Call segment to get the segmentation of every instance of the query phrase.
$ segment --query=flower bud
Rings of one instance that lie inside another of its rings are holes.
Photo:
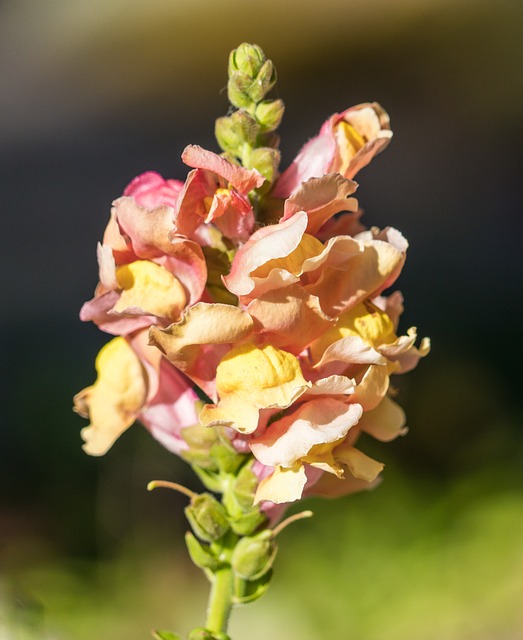
[[[242,110],[238,110],[228,117],[224,117],[216,119],[215,134],[219,144],[225,151],[229,151],[238,156],[242,147],[246,143],[251,146],[255,145],[257,136],[260,131],[260,127],[254,118]]]
[[[231,520],[231,527],[234,533],[241,536],[251,535],[262,523],[266,521],[266,517],[255,507],[248,512],[243,514],[236,518]]]
[[[185,510],[186,516],[193,530],[198,537],[207,542],[212,542],[219,539],[229,530],[230,526],[227,514],[224,508],[211,494],[203,493],[194,497],[190,504]]]
[[[255,116],[263,132],[268,132],[277,129],[281,122],[285,108],[282,100],[278,99],[271,101],[263,101],[258,104],[255,111]]]
[[[229,57],[229,63],[228,72],[231,77],[233,73],[240,72],[254,80],[266,59],[266,57],[261,47],[247,43],[242,43],[238,48],[232,51]]]
[[[265,530],[254,536],[244,537],[239,540],[233,552],[231,560],[231,565],[236,575],[244,580],[252,581],[260,578],[266,574],[271,568],[277,552],[277,546],[273,538],[272,531]]]
[[[270,184],[275,180],[281,157],[279,150],[266,147],[261,147],[253,150],[248,159],[248,167],[258,170],[266,179],[266,182],[262,188],[269,188]]]
[[[277,81],[276,70],[271,60],[266,60],[255,79],[249,88],[248,94],[252,101],[256,103],[260,102],[273,87]]]

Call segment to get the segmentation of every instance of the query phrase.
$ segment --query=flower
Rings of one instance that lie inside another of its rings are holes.
[[[380,152],[388,145],[392,136],[388,114],[378,103],[364,103],[331,116],[322,126],[318,135],[308,142],[280,178],[273,194],[279,197],[289,197],[304,182],[313,177],[320,177],[333,171],[347,178],[352,178]]]
[[[353,176],[387,145],[392,135],[387,114],[377,103],[365,103],[331,116],[271,188],[258,170],[237,165],[234,161],[190,144],[181,156],[190,169],[185,181],[167,180],[152,171],[135,178],[113,204],[110,220],[98,250],[99,282],[93,299],[85,304],[80,315],[116,337],[98,354],[96,382],[75,397],[75,409],[92,421],[82,432],[87,453],[102,455],[131,423],[139,419],[164,446],[179,455],[191,447],[182,430],[196,424],[218,430],[236,451],[250,456],[257,480],[254,501],[266,509],[299,499],[303,495],[335,495],[375,485],[384,466],[355,447],[362,432],[386,442],[406,432],[404,412],[390,395],[390,376],[411,370],[430,349],[426,339],[416,348],[417,332],[412,326],[404,336],[397,333],[404,300],[399,292],[383,295],[395,282],[404,266],[408,242],[395,228],[364,229]],[[270,209],[264,225],[257,224],[257,212]],[[242,148],[242,128],[234,129],[238,150]],[[258,127],[252,114],[242,119]],[[196,391],[208,401],[199,404]]]

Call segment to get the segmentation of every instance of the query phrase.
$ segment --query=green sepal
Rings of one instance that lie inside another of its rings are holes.
[[[207,542],[212,542],[221,538],[230,528],[227,512],[221,503],[216,500],[211,494],[203,493],[193,498],[190,505],[185,508],[185,514],[195,534],[201,539]]]
[[[181,452],[181,456],[189,463],[198,465],[207,469],[218,469],[210,456],[210,451],[212,447],[218,440],[217,433],[212,429],[198,425],[195,425],[181,429],[181,435],[189,448]]]
[[[250,581],[256,581],[264,576],[272,567],[278,549],[271,530],[266,529],[255,536],[247,536],[240,539],[234,549],[231,559],[231,564],[236,576],[244,580]]]
[[[247,512],[251,510],[253,506],[254,496],[259,481],[257,477],[251,469],[251,464],[245,464],[238,474],[233,486],[233,494],[243,512]]]
[[[220,476],[216,468],[212,469],[208,469],[200,466],[196,464],[193,464],[192,467],[194,471],[208,490],[217,493],[222,493],[222,481]]]
[[[271,60],[266,60],[260,69],[255,79],[247,91],[247,93],[253,102],[257,103],[261,102],[266,95],[275,86],[277,79],[276,70]]]
[[[183,640],[182,637],[177,634],[168,631],[162,630],[154,630],[152,633],[153,638],[156,640]]]
[[[249,535],[258,529],[261,524],[266,521],[266,517],[256,508],[250,509],[250,511],[230,520],[231,528],[236,535],[243,536]]]
[[[246,604],[257,600],[267,591],[272,575],[272,570],[270,570],[262,577],[257,580],[251,581],[246,581],[238,578],[235,582],[235,593],[233,597],[234,604]]]
[[[209,546],[201,544],[193,534],[189,531],[185,534],[185,539],[189,554],[195,565],[202,569],[206,569],[215,572],[221,565],[220,561],[218,560]]]
[[[211,458],[223,473],[235,475],[239,468],[245,460],[245,456],[234,450],[231,446],[224,443],[213,445],[210,454]]]

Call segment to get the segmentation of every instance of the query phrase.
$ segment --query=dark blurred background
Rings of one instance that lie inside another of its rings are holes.
[[[411,432],[391,445],[368,442],[365,450],[386,462],[385,483],[375,492],[328,503],[310,501],[317,517],[284,533],[273,590],[259,603],[237,614],[233,637],[261,637],[286,638],[518,639],[523,637],[523,512],[521,395],[523,259],[520,247],[523,152],[523,5],[520,1],[368,0],[277,1],[93,0],[5,0],[0,6],[0,164],[2,199],[0,322],[2,342],[2,444],[0,448],[0,639],[145,639],[154,625],[183,630],[203,623],[206,582],[187,562],[183,546],[183,501],[170,492],[146,494],[145,483],[159,477],[194,483],[187,469],[136,425],[101,460],[83,454],[79,433],[84,421],[70,411],[72,395],[94,381],[94,357],[108,337],[77,319],[81,303],[90,298],[97,279],[95,250],[108,218],[111,203],[135,175],[150,169],[182,180],[186,172],[179,155],[189,142],[217,151],[213,136],[214,119],[227,111],[226,68],[228,52],[243,41],[259,43],[279,69],[278,95],[287,103],[281,134],[284,167],[331,113],[365,101],[379,101],[390,114],[395,137],[387,150],[357,176],[366,225],[397,226],[410,241],[409,257],[399,284],[407,302],[402,327],[414,325],[433,340],[433,352],[415,372],[397,382]]]

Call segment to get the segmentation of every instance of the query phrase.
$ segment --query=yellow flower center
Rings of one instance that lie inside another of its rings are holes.
[[[153,315],[174,320],[178,318],[186,303],[186,297],[185,292],[180,282],[175,276],[162,266],[147,260],[139,260],[120,267],[116,271],[116,278],[119,286],[122,290],[120,298],[114,307],[114,311],[123,311],[130,307],[135,307]]]

